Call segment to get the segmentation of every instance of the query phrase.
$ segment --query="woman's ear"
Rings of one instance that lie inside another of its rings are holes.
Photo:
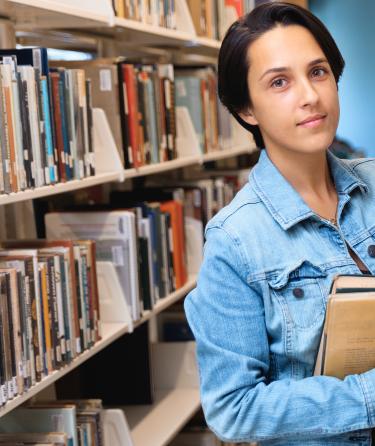
[[[241,119],[247,123],[247,124],[254,125],[254,126],[258,125],[258,122],[250,108],[238,113]]]

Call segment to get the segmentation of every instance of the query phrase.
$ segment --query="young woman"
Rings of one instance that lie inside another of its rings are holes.
[[[339,118],[338,82],[344,68],[344,61],[332,37],[322,23],[307,10],[285,3],[263,4],[232,25],[225,36],[219,55],[219,94],[222,101],[241,124],[253,133],[258,146],[262,148],[259,160],[251,172],[248,183],[227,207],[218,213],[207,225],[204,261],[199,276],[197,286],[186,298],[185,310],[197,342],[202,404],[208,424],[219,437],[227,441],[244,442],[256,441],[263,445],[372,445],[371,429],[375,424],[375,369],[359,375],[351,375],[342,380],[326,376],[312,376],[323,324],[327,297],[332,279],[337,274],[375,273],[375,159],[340,160],[327,150],[335,135]]]

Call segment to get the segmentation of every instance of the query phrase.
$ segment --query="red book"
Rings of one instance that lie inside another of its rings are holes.
[[[171,200],[160,204],[160,210],[163,212],[168,212],[171,217],[172,236],[173,246],[173,265],[176,278],[176,287],[177,289],[183,286],[187,280],[187,270],[186,259],[185,240],[183,210],[183,205],[178,201]]]
[[[122,64],[122,71],[124,83],[124,97],[126,91],[126,102],[128,110],[129,143],[131,147],[131,151],[133,159],[133,166],[137,168],[142,165],[141,157],[138,122],[139,122],[138,101],[137,87],[136,82],[137,82],[135,73],[134,66],[130,64]]]

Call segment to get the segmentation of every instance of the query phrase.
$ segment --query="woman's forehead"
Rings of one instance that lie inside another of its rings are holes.
[[[249,46],[248,53],[250,70],[258,73],[276,67],[293,67],[297,65],[307,65],[313,60],[324,57],[324,54],[318,43],[312,33],[304,27],[297,25],[290,25],[286,26],[278,26],[264,33]]]

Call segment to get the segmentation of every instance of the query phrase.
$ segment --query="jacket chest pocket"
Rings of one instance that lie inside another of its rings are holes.
[[[284,318],[290,323],[301,329],[307,329],[321,323],[324,316],[326,304],[322,284],[322,279],[328,275],[319,267],[307,261],[303,261],[298,264],[284,270],[273,273],[268,280],[272,295],[278,302],[282,310]]]

